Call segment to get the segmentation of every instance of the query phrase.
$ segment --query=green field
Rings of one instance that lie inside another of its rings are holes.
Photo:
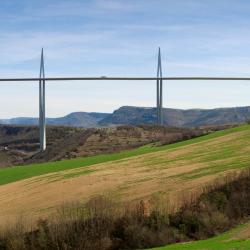
[[[250,240],[248,236],[246,236],[242,235],[242,232],[247,231],[249,232],[249,229],[250,223],[247,224],[238,226],[236,229],[231,230],[231,231],[216,237],[210,239],[186,243],[175,244],[164,247],[157,248],[153,248],[153,250],[249,250],[250,248]]]
[[[250,125],[245,125],[243,126],[237,127],[225,130],[212,133],[208,135],[168,145],[158,147],[150,145],[138,148],[133,150],[125,151],[118,153],[104,155],[100,155],[91,157],[80,158],[69,160],[64,160],[55,162],[51,162],[39,164],[35,164],[26,166],[18,166],[10,168],[0,169],[0,185],[2,185],[13,182],[33,177],[50,173],[54,173],[60,171],[90,166],[95,164],[107,162],[127,158],[144,154],[166,150],[170,151],[179,147],[194,144],[200,142],[206,141],[237,132],[248,130],[250,130]],[[211,157],[217,157],[219,158],[223,156],[219,155],[213,155]],[[226,153],[230,154],[231,150]],[[225,154],[225,152],[222,153]]]

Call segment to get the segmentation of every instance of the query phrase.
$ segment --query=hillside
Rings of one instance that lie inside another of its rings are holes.
[[[123,125],[156,124],[156,108],[145,108],[139,107],[125,106],[115,110],[112,114],[104,113],[98,113],[76,112],[60,118],[47,118],[47,125],[59,125],[88,128]],[[165,125],[179,127],[194,127],[208,125],[240,124],[250,120],[250,107],[237,107],[233,108],[203,109],[191,109],[187,110],[164,108],[163,111],[163,121]],[[38,124],[38,118],[12,118],[14,119],[0,120],[0,124],[19,125],[34,125]]]
[[[249,152],[250,144],[250,126],[247,125],[216,132],[205,136],[173,144],[158,147],[146,146],[136,149],[113,154],[81,158],[21,167],[17,167],[0,170],[0,221],[5,222],[19,214],[30,217],[45,216],[53,211],[64,202],[85,201],[96,195],[108,195],[117,200],[147,200],[158,196],[171,198],[171,206],[178,207],[178,197],[187,196],[194,191],[199,192],[201,186],[214,180],[220,175],[237,171],[249,167],[250,156]]]
[[[0,167],[3,167],[16,165],[23,164],[30,159],[33,155],[38,153],[39,149],[39,130],[37,126],[24,126],[4,125],[0,125]],[[77,133],[83,129],[74,128],[70,127],[48,126],[47,129],[47,143],[49,148],[52,144],[56,144],[61,139],[71,135]]]
[[[44,152],[39,152],[39,134],[38,127],[32,126],[22,126],[0,125],[0,167],[10,166],[24,164],[59,160],[109,153],[118,152],[124,150],[136,148],[146,144],[154,142],[163,143],[172,143],[177,141],[202,135],[211,131],[211,129],[221,129],[220,127],[216,128],[193,129],[177,128],[165,126],[155,126],[151,125],[139,126],[119,126],[111,128],[87,129],[70,127],[50,126],[47,127],[47,150]]]

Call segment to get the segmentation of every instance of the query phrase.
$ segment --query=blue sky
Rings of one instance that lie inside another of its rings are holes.
[[[157,48],[161,45],[162,55],[163,75],[169,76],[250,76],[250,2],[245,0],[109,0],[0,0],[0,77],[37,77],[39,72],[39,60],[41,47],[45,48],[45,59],[46,77],[60,76],[156,76]],[[47,84],[47,116],[52,117],[61,116],[73,111],[93,111],[110,112],[123,105],[150,106],[155,106],[155,82],[69,82]],[[250,105],[250,83],[230,82],[173,82],[169,81],[164,83],[164,106],[175,108],[206,108]],[[36,83],[15,84],[1,83],[0,98],[0,118],[6,118],[16,116],[37,116],[38,110],[38,87]]]

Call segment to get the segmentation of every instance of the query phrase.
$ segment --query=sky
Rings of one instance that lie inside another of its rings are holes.
[[[145,76],[152,77],[156,76],[157,58],[157,50],[160,45],[162,52],[163,76],[227,76],[250,77],[250,0],[105,0],[0,0],[0,74],[0,78],[17,77],[37,77],[39,73],[40,53],[43,46],[45,55],[45,73],[47,77],[74,76]],[[63,82],[57,83],[47,82],[46,87],[46,117],[59,117],[75,111],[111,112],[121,106],[127,105],[131,106],[154,107],[156,102],[156,85],[154,81],[112,82],[100,81],[102,82]],[[244,106],[250,106],[250,82],[199,82],[186,81],[180,82],[164,81],[164,92],[163,101],[164,107],[185,109],[194,108],[206,108]],[[0,83],[0,118],[5,118],[38,115],[38,83]]]

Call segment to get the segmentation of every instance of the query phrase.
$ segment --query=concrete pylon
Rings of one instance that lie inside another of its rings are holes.
[[[40,65],[39,86],[39,133],[40,147],[40,151],[45,151],[46,149],[46,127],[45,108],[45,79],[44,81],[45,76],[44,59],[44,53],[42,48]]]
[[[162,125],[163,123],[163,116],[162,112],[163,102],[163,87],[162,72],[161,55],[161,50],[159,46],[158,54],[158,58],[157,73],[157,88],[156,86],[157,92],[157,123],[158,125]]]

